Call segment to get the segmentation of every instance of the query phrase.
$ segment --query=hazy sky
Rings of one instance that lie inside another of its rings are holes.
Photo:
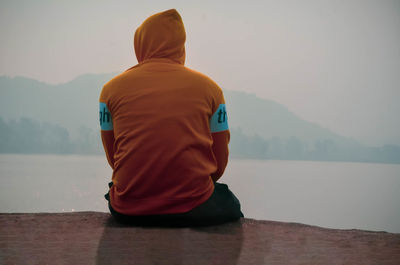
[[[148,15],[174,7],[181,13],[187,32],[187,65],[210,76],[223,88],[247,91],[283,104],[302,118],[319,124],[343,135],[350,136],[372,145],[387,143],[400,143],[400,1],[337,0],[269,1],[103,1],[99,0],[87,1],[36,1],[0,0],[0,75],[25,76],[51,83],[66,82],[82,74],[119,72],[136,63],[132,42],[135,29]]]

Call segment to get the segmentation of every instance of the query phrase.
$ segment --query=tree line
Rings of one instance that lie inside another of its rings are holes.
[[[231,141],[230,145],[231,157],[241,158],[260,159],[291,160],[337,161],[391,163],[400,163],[400,146],[394,145],[386,145],[379,147],[369,147],[356,142],[346,145],[342,143],[338,144],[334,140],[328,139],[321,139],[311,142],[304,141],[296,137],[290,137],[286,139],[275,137],[269,139],[265,139],[258,135],[251,136],[244,134],[240,128],[233,128],[231,131]]]
[[[0,153],[49,154],[100,154],[102,153],[100,137],[100,133],[92,129],[85,127],[79,128],[77,135],[74,139],[72,139],[68,130],[61,126],[54,124],[45,122],[41,122],[28,118],[21,118],[18,120],[14,120],[6,121],[0,117]]]
[[[247,135],[239,128],[231,128],[230,158],[257,159],[296,160],[339,161],[368,162],[395,163],[400,163],[400,147],[395,145],[387,145],[380,147],[368,147],[356,143],[349,145],[338,144],[334,141],[329,139],[322,139],[312,142],[307,142],[295,137],[284,139],[277,137],[265,139],[259,135]],[[67,129],[59,125],[45,122],[41,122],[28,118],[21,118],[17,120],[6,121],[0,117],[0,153],[49,154],[104,154],[103,148],[101,142],[100,131],[83,126],[79,128],[78,132],[72,137]]]

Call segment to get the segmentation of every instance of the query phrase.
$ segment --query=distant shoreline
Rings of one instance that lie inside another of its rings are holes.
[[[244,161],[267,162],[279,161],[284,162],[318,162],[341,163],[349,163],[372,164],[393,165],[400,165],[400,162],[387,162],[365,161],[359,161],[337,160],[320,160],[288,159],[272,159],[252,158],[238,157],[233,156],[229,157],[230,162],[231,160],[237,161]],[[12,155],[19,156],[51,156],[70,157],[74,156],[79,157],[94,157],[103,158],[106,162],[106,158],[104,154],[92,154],[70,153],[1,153],[0,151],[0,156],[8,156]],[[228,164],[229,166],[229,161]]]

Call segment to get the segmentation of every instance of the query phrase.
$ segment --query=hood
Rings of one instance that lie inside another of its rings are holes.
[[[174,8],[166,11],[155,14],[146,19],[136,30],[134,38],[134,46],[137,59],[139,63],[152,58],[167,58],[184,65],[185,59],[185,45],[186,35],[182,19],[179,13]]]

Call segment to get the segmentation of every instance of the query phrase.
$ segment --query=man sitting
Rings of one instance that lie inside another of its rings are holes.
[[[236,220],[243,216],[238,200],[225,184],[216,183],[223,173],[228,161],[229,132],[227,114],[222,90],[209,77],[185,67],[185,45],[186,36],[182,19],[176,10],[172,9],[154,15],[145,20],[135,33],[134,44],[138,64],[112,79],[103,87],[100,97],[100,121],[102,141],[108,161],[113,170],[112,180],[107,197],[110,211],[117,221],[138,225],[175,226],[194,226],[218,224]]]

